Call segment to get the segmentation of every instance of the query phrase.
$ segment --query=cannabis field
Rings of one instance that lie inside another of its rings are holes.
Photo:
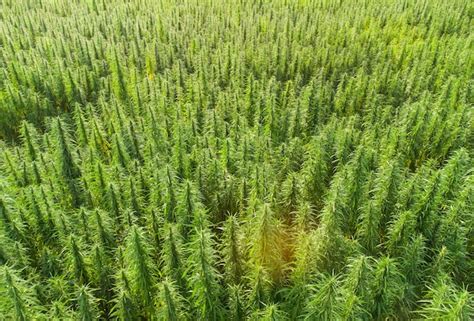
[[[468,0],[254,0],[2,0],[0,8],[0,320],[336,320],[470,320],[474,319],[474,4]]]

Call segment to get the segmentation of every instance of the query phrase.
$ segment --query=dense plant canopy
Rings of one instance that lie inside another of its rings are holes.
[[[3,0],[0,9],[0,317],[9,320],[388,320],[474,320],[474,241],[473,2],[466,0],[306,0],[292,1],[128,0]]]

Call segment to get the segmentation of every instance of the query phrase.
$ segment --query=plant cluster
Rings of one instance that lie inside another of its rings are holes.
[[[389,320],[472,320],[474,316],[474,147],[472,29],[474,8],[469,0],[353,0],[246,1],[172,0],[3,0],[0,9],[0,317],[18,320]]]

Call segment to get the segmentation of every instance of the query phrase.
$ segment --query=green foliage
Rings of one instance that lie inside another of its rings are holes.
[[[184,311],[182,307],[182,299],[173,283],[165,279],[160,285],[159,290],[159,295],[156,306],[158,320],[166,320],[175,321],[180,320],[184,318]]]
[[[21,278],[18,272],[6,266],[2,267],[2,278],[0,281],[0,285],[2,296],[0,311],[5,318],[10,318],[16,320],[29,320],[35,315],[40,316],[42,315],[38,300],[31,288],[29,282]]]
[[[424,299],[421,300],[422,304],[419,314],[422,317],[427,320],[466,320],[471,319],[474,315],[474,303],[468,291],[464,289],[460,289],[453,285],[449,277],[444,274],[440,274],[436,279],[433,284],[429,287]]]
[[[220,302],[220,298],[222,294],[222,290],[219,281],[221,277],[216,268],[216,254],[214,248],[214,243],[212,236],[205,223],[201,223],[201,227],[197,227],[192,241],[190,245],[190,251],[188,261],[187,273],[189,276],[189,280],[191,291],[191,298],[193,303],[193,307],[196,311],[197,315],[200,320],[220,320],[224,312]]]
[[[311,0],[209,1],[131,0],[127,1],[3,0],[0,29],[0,317],[7,320],[305,320],[469,320],[474,319],[474,151],[472,33],[472,5],[468,0],[372,1]]]
[[[82,321],[90,321],[98,319],[98,313],[96,305],[95,300],[88,289],[84,285],[78,289],[77,301],[78,307],[77,318]]]
[[[130,231],[127,237],[125,255],[125,262],[130,280],[132,293],[137,297],[136,302],[143,302],[144,315],[148,315],[153,311],[154,291],[155,293],[154,285],[152,264],[151,264],[149,247],[142,231],[138,227],[133,227]]]
[[[396,305],[401,303],[399,302],[403,300],[402,294],[404,283],[403,275],[399,271],[398,264],[394,259],[387,257],[381,257],[378,261],[374,271],[374,277],[371,290],[373,306],[372,309],[372,315],[377,319],[383,318],[383,316],[396,316]]]

